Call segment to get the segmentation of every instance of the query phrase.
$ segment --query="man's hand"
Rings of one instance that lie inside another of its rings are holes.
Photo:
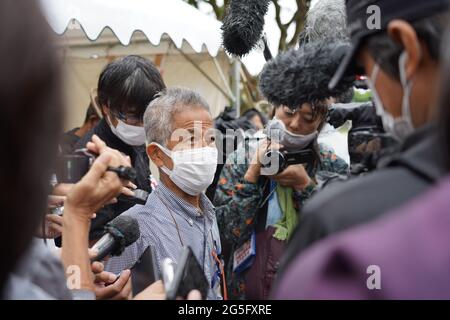
[[[281,185],[285,187],[291,187],[298,191],[302,191],[311,183],[311,179],[305,169],[304,166],[300,164],[301,165],[293,165],[288,167],[281,173],[277,175],[270,177],[273,180],[277,182]]]
[[[98,136],[94,135],[92,138],[92,142],[88,142],[86,146],[88,150],[96,154],[101,154],[105,152],[111,152],[115,154],[118,160],[119,158],[121,163],[114,166],[120,166],[131,167],[131,160],[129,156],[125,155],[114,149],[108,147]],[[129,196],[134,196],[134,193],[129,189],[137,189],[136,185],[129,181],[122,189],[122,194]],[[118,201],[116,199],[112,199],[113,203]]]
[[[46,214],[44,224],[44,231],[41,224],[39,225],[36,236],[40,238],[54,239],[61,236],[62,230],[63,217],[50,213],[50,210],[64,205],[65,197],[61,196],[48,196],[47,204],[48,208],[48,214]]]
[[[140,293],[135,296],[133,300],[164,300],[166,299],[166,295],[164,286],[163,281],[159,280],[148,287]],[[188,295],[187,300],[200,300],[202,299],[201,294],[198,290],[192,290]],[[178,298],[177,300],[182,300],[182,298]]]
[[[79,267],[80,280],[77,288],[95,291],[94,278],[88,252],[88,243],[91,215],[96,212],[109,201],[121,193],[123,187],[127,185],[129,181],[122,181],[116,173],[107,171],[108,167],[115,167],[128,164],[125,158],[119,153],[103,147],[104,142],[94,135],[93,143],[99,146],[99,157],[96,159],[86,175],[77,183],[73,187],[68,194],[65,202],[62,249],[61,257],[66,270],[75,266]]]
[[[130,270],[126,270],[121,273],[119,279],[115,274],[108,272],[104,271],[104,265],[99,262],[93,262],[92,265],[92,270],[95,276],[94,285],[94,290],[97,300],[127,300],[131,298],[131,274]]]
[[[145,289],[134,297],[134,300],[164,300],[166,299],[166,295],[164,285],[162,281],[161,280],[154,283]]]
[[[121,181],[115,173],[107,171],[107,168],[115,163],[113,154],[109,152],[105,152],[97,158],[89,171],[73,188],[68,195],[65,206],[65,214],[68,212],[76,212],[80,218],[84,217],[90,220],[93,213],[97,212],[102,207],[109,201],[117,196],[121,191],[123,186]]]
[[[132,165],[129,157],[122,154],[118,151],[114,149],[108,147],[98,136],[94,135],[92,138],[92,142],[87,142],[87,149],[92,152],[96,154],[101,155],[106,153],[110,154],[112,159],[110,165],[115,167],[124,166],[128,167]],[[75,185],[76,184],[58,184],[53,190],[52,194],[56,196],[67,196],[71,192]],[[129,181],[122,181],[123,185],[121,193],[128,196],[135,196],[131,189],[135,189],[138,187]],[[117,198],[113,196],[106,204],[110,204],[117,203]]]
[[[57,184],[54,188],[52,192],[52,195],[57,196],[67,196],[67,195],[70,191],[73,188],[74,184],[61,183],[62,184]]]
[[[81,181],[74,185],[67,196],[66,206],[79,212],[83,215],[91,215],[106,204],[123,192],[124,187],[128,185],[130,181],[120,180],[116,173],[107,171],[108,167],[130,166],[129,160],[117,151],[107,147],[101,139],[94,135],[91,142],[87,146],[93,151],[100,155],[94,162],[87,174],[83,177]]]
[[[63,227],[63,218],[60,216],[53,214],[47,214],[45,217],[45,230],[42,230],[42,229],[41,225],[38,229],[37,237],[42,238],[50,239],[54,239],[60,237],[62,233]]]

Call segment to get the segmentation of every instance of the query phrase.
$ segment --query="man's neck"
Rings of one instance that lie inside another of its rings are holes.
[[[181,198],[190,204],[199,209],[201,209],[200,206],[200,195],[196,196],[193,196],[188,194],[181,189],[165,174],[161,172],[160,173],[160,179],[163,184],[173,192]]]

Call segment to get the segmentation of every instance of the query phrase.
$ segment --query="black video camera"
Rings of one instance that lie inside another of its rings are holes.
[[[57,182],[60,183],[69,183],[73,184],[79,182],[89,170],[95,160],[96,156],[88,151],[87,149],[80,149],[75,151],[73,155],[62,155],[57,158],[56,174]],[[109,166],[108,171],[116,172],[121,179],[132,181],[136,179],[137,174],[134,168],[121,166],[116,168],[110,167]]]
[[[360,128],[353,129],[349,132],[348,139],[349,153],[351,161],[351,171],[352,175],[358,175],[372,171],[376,169],[380,159],[389,154],[394,150],[395,150],[398,144],[393,138],[377,127],[358,127]]]
[[[298,151],[289,151],[283,148],[279,150],[270,150],[265,154],[261,160],[262,165],[263,169],[268,169],[272,171],[274,165],[276,170],[266,175],[274,175],[282,173],[286,168],[292,165],[305,164],[312,164],[316,159],[316,153],[311,149],[306,149]],[[266,170],[263,170],[263,175]]]
[[[352,127],[348,134],[348,144],[351,166],[351,171],[352,175],[359,175],[375,170],[381,158],[395,150],[397,143],[392,137],[385,133],[381,118],[376,114],[376,110],[372,101],[367,103],[361,103],[339,104],[333,105],[329,113],[328,121],[333,127],[338,128],[343,125],[346,121],[352,121]]]

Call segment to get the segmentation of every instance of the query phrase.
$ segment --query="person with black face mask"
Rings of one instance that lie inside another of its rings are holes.
[[[138,188],[151,193],[149,160],[145,150],[145,132],[143,124],[143,118],[146,108],[158,93],[165,89],[165,85],[159,72],[152,62],[139,56],[128,56],[108,64],[100,75],[98,83],[98,102],[103,111],[104,117],[95,128],[80,140],[75,149],[85,148],[87,143],[94,134],[101,138],[108,146],[121,152],[130,157],[132,166],[136,169],[137,175],[135,183]],[[95,240],[101,237],[104,225],[111,220],[134,205],[133,201],[123,201],[119,199],[118,203],[106,206],[92,223],[90,239]]]
[[[353,74],[363,74],[367,75],[378,114],[382,119],[384,130],[400,143],[399,150],[390,155],[388,159],[383,159],[381,168],[371,174],[342,184],[336,184],[319,194],[304,207],[304,215],[296,230],[280,268],[282,272],[288,268],[290,262],[298,255],[314,243],[330,235],[375,219],[426,191],[445,175],[445,169],[438,155],[441,150],[437,141],[437,132],[435,124],[435,107],[437,103],[438,83],[440,76],[440,48],[444,32],[447,26],[448,0],[419,1],[403,0],[370,0],[362,1],[350,0],[346,2],[348,23],[353,46],[347,53],[330,84],[330,88],[336,86],[344,75]],[[367,14],[369,7],[374,14]]]

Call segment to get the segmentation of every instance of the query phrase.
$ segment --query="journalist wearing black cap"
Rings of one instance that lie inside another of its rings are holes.
[[[399,150],[383,161],[384,165],[369,175],[333,185],[315,196],[304,208],[303,216],[291,240],[281,267],[280,281],[283,281],[282,273],[287,269],[294,258],[313,243],[332,234],[372,220],[422,194],[444,176],[446,171],[440,162],[438,141],[433,116],[436,103],[440,71],[440,45],[447,26],[448,0],[382,0],[374,1],[348,0],[346,4],[347,10],[347,21],[351,36],[352,46],[343,60],[330,84],[330,88],[335,87],[344,76],[358,73],[367,75],[378,114],[382,117],[384,129],[401,143]]]

